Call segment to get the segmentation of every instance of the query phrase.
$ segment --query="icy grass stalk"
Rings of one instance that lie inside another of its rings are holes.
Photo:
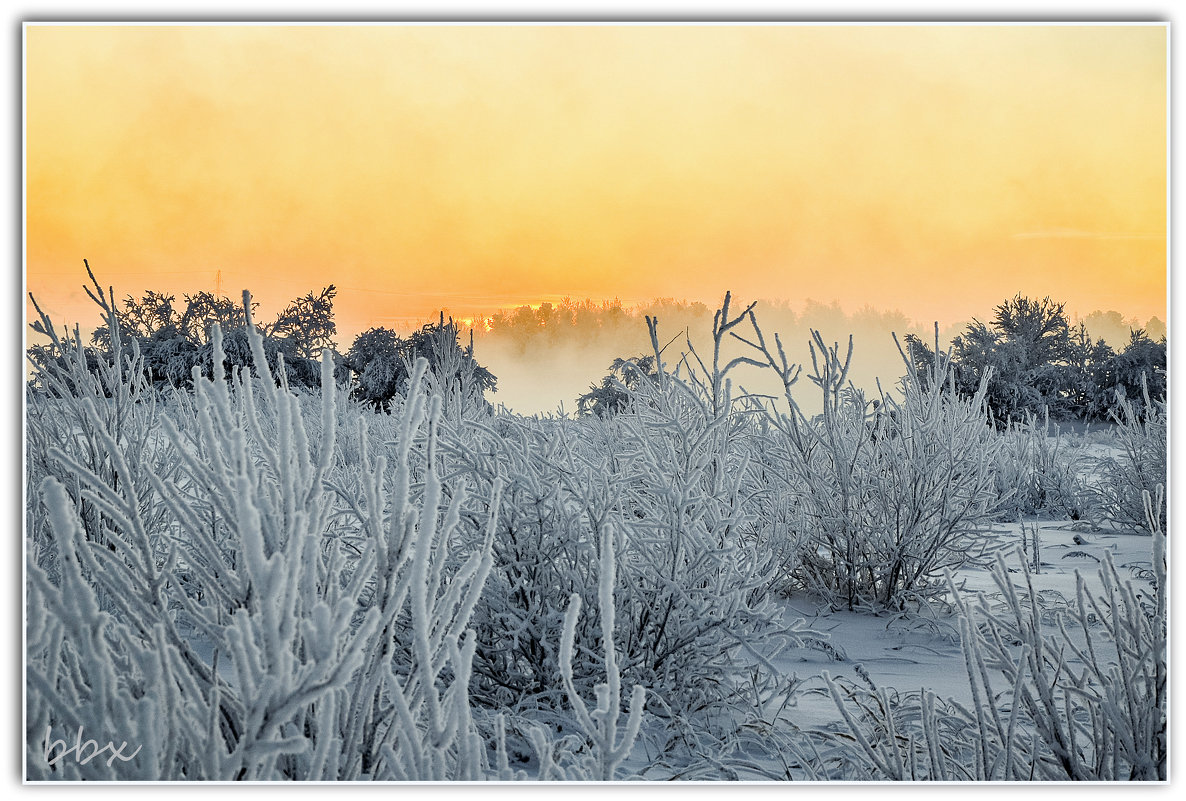
[[[1039,617],[1029,567],[1022,561],[1027,601],[1023,601],[1001,562],[993,575],[1006,601],[1006,613],[996,613],[982,600],[973,611],[980,624],[967,632],[977,647],[969,655],[976,659],[980,673],[986,673],[985,663],[1001,671],[1014,688],[1012,697],[1026,728],[1034,730],[1043,747],[1021,771],[1033,770],[1038,778],[1089,780],[1157,780],[1165,778],[1166,674],[1166,641],[1164,536],[1160,530],[1154,503],[1147,500],[1148,525],[1154,539],[1152,602],[1129,581],[1121,579],[1108,553],[1098,574],[1102,590],[1094,593],[1077,574],[1077,602],[1069,619],[1060,614],[1055,632],[1046,631]],[[984,750],[1012,749],[1012,740],[984,742]],[[1011,642],[1021,640],[1021,651],[1015,654]],[[1006,765],[1017,763],[1006,754]]]
[[[177,686],[194,693],[200,685],[189,674],[202,669],[166,610],[169,579],[177,564],[177,554],[162,535],[163,510],[156,504],[151,483],[156,475],[170,475],[177,462],[157,437],[158,408],[135,343],[130,354],[122,346],[112,293],[104,294],[87,267],[96,291],[86,290],[103,312],[111,358],[96,357],[84,349],[77,326],[72,342],[60,339],[44,313],[35,328],[50,337],[52,358],[34,361],[34,386],[29,399],[29,485],[41,498],[29,498],[30,532],[26,667],[28,720],[43,730],[26,732],[26,767],[30,778],[153,778],[155,769],[191,775],[201,744],[189,724],[193,706],[177,702]],[[66,758],[48,764],[45,740],[75,734],[82,726],[84,739],[116,736],[141,745],[134,763]],[[53,542],[38,539],[48,529]]]
[[[378,613],[380,628],[367,652],[357,685],[349,699],[345,725],[340,732],[346,757],[334,779],[389,778],[414,781],[483,778],[487,767],[471,716],[468,690],[477,637],[468,627],[492,564],[491,550],[501,490],[496,481],[491,508],[482,545],[450,573],[449,543],[455,540],[467,494],[458,485],[448,499],[437,467],[441,400],[434,395],[426,412],[423,384],[427,363],[423,358],[416,363],[395,446],[395,470],[388,472],[383,457],[373,464],[364,446],[359,492],[340,491],[347,496],[362,495],[366,504],[353,503],[351,507],[373,548],[363,559],[375,566],[371,605]],[[428,431],[423,496],[418,506],[413,503],[411,459],[416,434],[427,421]],[[406,647],[411,661],[404,664],[398,655]]]
[[[54,450],[67,456],[107,488],[118,493],[131,486],[135,494],[144,495],[151,474],[169,472],[174,462],[161,451],[156,433],[159,411],[156,394],[146,378],[144,363],[135,340],[129,350],[123,345],[112,290],[103,291],[86,265],[93,287],[84,287],[101,312],[109,345],[106,357],[84,347],[81,329],[60,333],[30,295],[39,317],[30,327],[50,338],[48,347],[29,351],[33,378],[27,390],[28,491],[36,492],[44,475],[53,476],[71,493],[74,504],[79,508],[85,539],[100,542],[111,531],[103,522],[103,512],[81,497],[82,482],[53,455]],[[39,506],[33,497],[27,500],[32,557],[54,576],[53,548],[45,548],[44,520],[33,513]],[[147,519],[157,512],[146,502],[136,512]],[[116,443],[123,465],[112,464],[111,441]]]
[[[93,553],[110,553],[86,540],[74,504],[56,479],[46,478],[40,487],[57,546],[60,573],[56,584],[36,563],[28,566],[27,694],[26,775],[36,779],[153,779],[165,772],[200,773],[196,764],[203,749],[202,726],[195,727],[194,713],[202,709],[200,683],[192,677],[192,655],[178,649],[176,629],[167,620],[155,619],[134,586],[112,584],[110,573],[93,561]],[[55,742],[64,736],[71,745],[77,738],[132,743],[126,752],[137,752],[133,762],[86,758],[80,753],[49,763]],[[114,586],[130,593],[125,603],[113,613],[101,609],[100,598]],[[131,624],[125,622],[123,609],[139,615]]]
[[[596,759],[595,779],[602,781],[613,781],[618,768],[631,752],[641,724],[646,692],[642,685],[635,685],[632,692],[628,717],[623,730],[618,730],[621,700],[621,681],[614,638],[616,564],[612,528],[607,525],[602,531],[599,590],[598,594],[606,683],[596,686],[597,706],[590,712],[574,686],[572,664],[575,633],[581,605],[580,594],[574,593],[570,598],[560,645],[560,666],[567,697],[579,724],[591,741]]]

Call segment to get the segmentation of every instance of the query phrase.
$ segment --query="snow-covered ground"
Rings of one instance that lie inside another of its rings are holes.
[[[968,706],[972,700],[956,615],[898,615],[818,609],[806,598],[792,598],[782,602],[788,619],[802,618],[811,629],[826,634],[835,654],[813,647],[788,648],[772,660],[778,670],[801,681],[787,717],[800,730],[844,731],[844,722],[824,683],[824,674],[862,684],[861,672],[876,685],[904,693],[925,690]],[[1019,550],[1011,553],[1009,543],[1021,544],[1021,528],[1039,530],[1040,571],[1031,575],[1034,589],[1052,624],[1054,614],[1076,600],[1076,574],[1081,575],[1090,589],[1100,590],[1098,570],[1105,553],[1109,553],[1123,578],[1150,567],[1152,540],[1149,536],[1090,531],[1071,521],[1030,521],[998,525],[994,528],[1004,545],[1005,563],[1015,587],[1024,592]],[[992,571],[982,566],[966,566],[954,576],[956,585],[969,600],[981,592],[991,600],[1001,596]]]

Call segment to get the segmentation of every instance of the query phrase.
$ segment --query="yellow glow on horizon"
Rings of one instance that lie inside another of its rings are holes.
[[[212,289],[219,269],[229,296],[248,286],[270,308],[329,282],[339,286],[339,326],[356,331],[386,319],[429,314],[441,306],[467,316],[554,297],[718,299],[728,288],[741,298],[838,299],[847,308],[899,309],[914,320],[955,321],[981,315],[1012,294],[1052,295],[1078,312],[1110,308],[1143,319],[1166,311],[1166,29],[1162,26],[162,26],[31,26],[26,27],[27,287],[53,309],[81,309],[84,256],[118,294]]]

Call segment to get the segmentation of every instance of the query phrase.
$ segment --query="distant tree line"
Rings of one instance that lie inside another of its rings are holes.
[[[1130,329],[1129,340],[1117,349],[1102,339],[1093,342],[1084,323],[1070,325],[1063,305],[1046,297],[1038,301],[1018,295],[997,306],[989,323],[974,320],[951,342],[954,387],[963,394],[973,394],[985,372],[992,371],[986,400],[998,426],[1048,411],[1053,420],[1106,421],[1120,391],[1139,411],[1144,405],[1143,380],[1152,400],[1163,398],[1167,388],[1167,343],[1164,335],[1154,342],[1142,328]],[[913,334],[904,337],[912,361],[922,377],[934,358],[933,348]]]
[[[1153,400],[1166,395],[1167,346],[1164,334],[1155,341],[1141,328],[1130,329],[1129,339],[1117,349],[1103,339],[1092,340],[1084,323],[1070,325],[1064,305],[1048,298],[1034,300],[1018,295],[998,305],[988,323],[974,319],[951,343],[953,385],[961,394],[974,394],[983,374],[992,370],[986,401],[998,425],[1048,411],[1053,420],[1103,421],[1121,393],[1139,410],[1143,404],[1142,380]],[[209,377],[213,368],[209,331],[215,322],[223,329],[226,372],[251,365],[242,303],[206,292],[176,296],[148,290],[138,299],[127,295],[115,309],[119,335],[125,344],[136,343],[143,357],[146,374],[156,387],[191,388],[193,367]],[[352,396],[384,412],[404,389],[416,358],[426,357],[436,374],[472,383],[477,394],[496,391],[497,378],[474,359],[473,330],[468,345],[461,345],[459,328],[443,315],[406,337],[381,326],[360,333],[345,354],[334,353],[336,379],[350,385]],[[332,285],[290,301],[272,321],[259,321],[252,303],[252,317],[263,338],[270,369],[294,387],[315,387],[321,378],[317,361],[325,348],[333,351],[336,328],[333,305],[338,289]],[[612,331],[637,321],[637,314],[616,301],[599,304],[569,300],[507,310],[483,321],[485,330],[511,335],[525,351],[561,334],[566,328]],[[652,356],[631,360],[615,359],[609,374],[578,399],[578,414],[608,416],[622,410],[640,378],[656,374]],[[934,358],[934,347],[914,334],[904,336],[908,356],[923,379]],[[695,319],[707,313],[705,305],[665,299],[654,301],[647,309]],[[109,357],[109,329],[100,327],[83,347],[90,361]],[[27,351],[34,362],[60,358],[51,345],[35,345]],[[92,274],[93,292],[104,294]],[[30,327],[44,334],[40,321]]]
[[[513,346],[512,350],[521,354],[573,341],[574,337],[583,342],[593,339],[605,339],[617,342],[636,339],[642,330],[641,342],[645,342],[644,316],[662,317],[674,330],[690,327],[694,329],[712,320],[712,310],[700,302],[662,298],[632,307],[624,306],[620,299],[599,301],[565,298],[556,303],[544,302],[536,306],[526,305],[500,310],[491,315],[477,318],[474,322],[479,338],[504,342]]]
[[[324,349],[333,352],[336,379],[343,384],[349,383],[353,397],[381,411],[389,411],[392,398],[405,392],[416,358],[425,357],[437,373],[448,370],[476,383],[476,392],[496,391],[497,378],[474,360],[472,335],[468,346],[461,346],[458,327],[444,317],[405,337],[385,328],[372,328],[358,335],[344,356],[334,350],[333,336],[337,333],[333,304],[338,289],[333,285],[293,300],[272,321],[260,321],[255,313],[259,304],[251,303],[252,320],[262,335],[269,368],[276,377],[282,374],[290,387],[315,389],[320,383],[319,360]],[[213,374],[213,350],[209,334],[215,322],[222,328],[226,377],[236,368],[250,369],[251,361],[244,304],[206,292],[182,295],[180,303],[176,296],[148,290],[140,299],[127,295],[120,305],[108,300],[88,267],[93,287],[86,290],[97,301],[108,302],[115,312],[118,334],[124,347],[138,346],[147,378],[158,388],[192,389],[194,367],[207,377]],[[63,340],[63,347],[82,347],[89,363],[111,358],[110,331],[105,325],[93,331],[88,344],[81,342],[77,327],[74,336]],[[51,344],[30,346],[27,356],[36,364],[63,358]],[[48,334],[40,320],[30,325],[37,333]]]

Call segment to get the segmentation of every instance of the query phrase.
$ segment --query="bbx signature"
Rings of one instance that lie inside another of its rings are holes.
[[[84,765],[107,750],[111,750],[111,756],[106,760],[109,767],[116,758],[122,761],[130,761],[141,750],[142,746],[137,746],[136,750],[130,754],[125,756],[123,751],[127,746],[127,741],[122,742],[118,748],[110,741],[101,748],[95,740],[83,740],[83,726],[79,726],[74,744],[70,745],[64,740],[51,740],[52,732],[52,726],[47,726],[46,732],[44,753],[48,764],[52,765],[73,752],[78,763]],[[59,747],[63,750],[55,755],[55,750]]]

